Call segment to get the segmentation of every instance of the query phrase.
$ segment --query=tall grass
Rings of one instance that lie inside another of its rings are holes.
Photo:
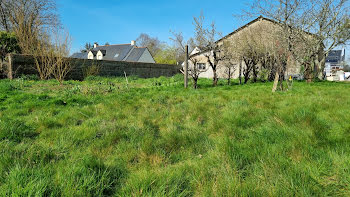
[[[350,95],[346,93],[350,84],[323,82],[312,83],[296,82],[292,91],[270,94],[271,83],[226,86],[224,81],[217,87],[211,87],[211,81],[203,79],[199,80],[200,90],[184,90],[181,75],[171,78],[141,79],[130,77],[128,87],[124,78],[111,78],[89,77],[85,82],[69,81],[60,86],[54,81],[36,81],[29,78],[11,81],[7,80],[0,81],[0,196],[7,196],[350,196],[350,190]]]

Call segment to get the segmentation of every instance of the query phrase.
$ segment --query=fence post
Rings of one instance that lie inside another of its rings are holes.
[[[188,62],[189,58],[188,53],[188,45],[186,45],[186,57],[185,61],[184,76],[184,85],[186,89],[188,86]]]
[[[8,54],[8,64],[7,68],[8,72],[7,73],[7,77],[12,80],[13,78],[13,70],[12,59],[12,55],[10,54]]]

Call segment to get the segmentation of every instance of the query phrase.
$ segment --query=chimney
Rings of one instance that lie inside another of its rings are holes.
[[[94,48],[97,48],[99,46],[97,42],[94,43]]]
[[[136,46],[136,41],[134,40],[131,41],[131,46]]]

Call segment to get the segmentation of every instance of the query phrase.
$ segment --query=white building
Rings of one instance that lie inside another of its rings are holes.
[[[345,49],[343,50],[334,50],[330,51],[326,59],[325,68],[325,72],[327,80],[332,81],[344,81],[345,75],[344,70],[343,72],[344,67],[345,55]]]

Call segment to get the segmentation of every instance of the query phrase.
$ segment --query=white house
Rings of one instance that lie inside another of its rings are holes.
[[[87,52],[83,53],[76,53],[71,56],[72,58],[85,59],[107,60],[112,61],[118,61],[137,62],[152,63],[156,63],[150,52],[147,47],[137,47],[135,41],[131,41],[131,43],[130,44],[108,45],[100,46],[96,43],[94,44],[94,48],[91,50]]]
[[[345,53],[345,49],[343,50],[334,50],[330,51],[326,59],[325,68],[325,72],[327,80],[332,81],[344,81],[347,76],[345,76],[345,74],[343,70],[344,69]]]

